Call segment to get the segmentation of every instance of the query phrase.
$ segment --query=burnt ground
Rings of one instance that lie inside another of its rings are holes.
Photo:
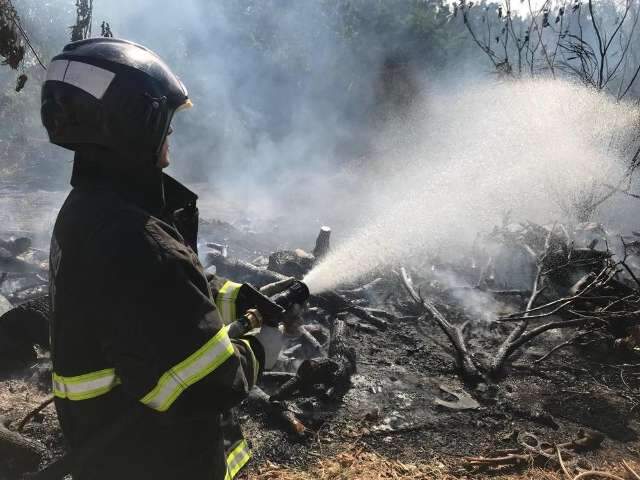
[[[436,404],[435,399],[454,400],[440,386],[460,391],[465,388],[458,376],[451,356],[444,352],[439,344],[446,344],[446,337],[432,324],[428,338],[415,328],[415,320],[406,320],[389,326],[385,333],[352,332],[351,339],[358,352],[358,374],[354,376],[352,388],[325,423],[317,426],[317,434],[306,442],[294,442],[278,431],[258,411],[247,415],[245,426],[254,443],[257,463],[265,461],[302,465],[310,460],[308,448],[326,453],[356,440],[387,457],[410,461],[448,458],[456,474],[469,474],[459,466],[461,458],[515,446],[514,432],[531,432],[544,441],[561,442],[575,438],[580,429],[596,430],[606,435],[602,450],[583,454],[597,465],[614,456],[640,459],[640,418],[638,410],[638,376],[624,378],[615,358],[603,359],[569,348],[562,350],[538,366],[529,366],[539,353],[549,349],[559,341],[550,337],[536,342],[519,358],[504,380],[494,386],[481,385],[475,390],[467,389],[481,405],[477,409],[458,411]],[[495,342],[480,339],[477,344],[493,351],[496,347]]]
[[[608,345],[592,345],[584,348],[566,347],[537,365],[532,363],[566,338],[564,334],[550,332],[539,337],[515,356],[504,378],[494,383],[468,387],[461,382],[447,338],[431,319],[421,320],[401,308],[407,297],[398,282],[388,281],[384,298],[375,295],[362,301],[365,305],[385,309],[396,316],[384,331],[374,328],[350,314],[339,314],[348,326],[348,342],[357,352],[357,372],[352,378],[352,387],[341,400],[328,400],[320,395],[295,400],[288,404],[308,428],[305,436],[293,436],[268,413],[246,402],[240,408],[239,414],[246,434],[253,446],[254,459],[244,476],[252,479],[266,465],[282,465],[306,469],[320,458],[333,455],[357,444],[384,457],[412,463],[438,461],[453,478],[474,478],[494,474],[467,470],[463,465],[463,458],[517,446],[514,436],[519,432],[529,432],[547,442],[560,442],[574,439],[583,428],[606,435],[601,448],[580,455],[597,466],[624,459],[640,460],[640,355],[615,353]],[[0,382],[0,415],[16,421],[49,394],[45,374],[29,369]],[[472,314],[443,297],[437,302],[444,315],[455,323],[472,320],[466,333],[470,346],[480,360],[490,359],[511,326],[474,319]],[[209,222],[203,232],[207,241],[237,244],[229,253],[250,260],[275,248],[265,238],[239,232],[226,224]],[[53,408],[49,406],[25,427],[24,434],[45,444],[49,452],[46,461],[59,455],[65,450]],[[448,391],[467,391],[478,404],[475,409],[458,410],[437,404],[436,400],[455,400]],[[316,325],[320,342],[327,342],[326,318],[320,310],[305,314],[305,323]],[[281,370],[297,365],[296,361],[318,355],[310,346],[304,345],[290,354],[290,360],[280,365]],[[264,378],[262,387],[272,393],[279,382]],[[301,342],[291,337],[288,347]]]

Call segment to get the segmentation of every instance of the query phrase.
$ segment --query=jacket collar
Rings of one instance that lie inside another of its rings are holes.
[[[134,204],[140,208],[159,218],[170,219],[175,211],[185,208],[196,208],[197,195],[180,183],[153,165],[131,168],[122,167],[127,164],[118,160],[112,152],[97,149],[75,153],[71,184],[74,188],[93,189],[100,189],[114,191],[124,199]]]

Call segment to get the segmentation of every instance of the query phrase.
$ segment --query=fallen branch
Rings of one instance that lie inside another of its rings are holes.
[[[545,324],[527,332],[519,337],[518,339],[510,344],[507,349],[509,355],[517,349],[532,340],[532,339],[545,332],[554,329],[558,329],[582,326],[589,323],[600,320],[596,317],[588,317],[586,318],[581,318],[565,321],[552,322]]]
[[[302,338],[305,340],[314,348],[319,352],[322,352],[323,347],[315,337],[302,325],[297,328]]]
[[[640,475],[633,470],[626,460],[622,460],[622,464],[626,471],[632,476],[634,480],[640,480]]]
[[[505,451],[496,451],[493,455],[487,456],[469,457],[465,459],[468,466],[483,467],[493,467],[510,466],[519,467],[531,465],[535,463],[546,465],[551,461],[557,463],[569,480],[576,480],[569,472],[561,453],[570,450],[574,452],[598,449],[605,437],[597,432],[591,432],[579,431],[579,437],[573,440],[555,445],[541,441],[533,434],[526,432],[518,435],[519,448]],[[601,472],[590,471],[585,473],[595,474]],[[576,459],[571,461],[576,464]]]
[[[14,471],[22,473],[35,471],[38,467],[46,453],[46,448],[38,442],[28,439],[17,432],[8,429],[2,420],[0,422],[0,456],[9,468]]]
[[[590,471],[583,472],[573,478],[572,480],[578,480],[593,477],[599,477],[614,480],[626,480],[621,477],[610,473],[592,470]]]
[[[267,412],[270,414],[275,416],[281,423],[287,427],[290,432],[296,435],[302,435],[306,430],[306,428],[302,422],[296,418],[293,412],[289,411],[283,403],[270,401],[269,395],[258,386],[254,386],[249,393],[248,399],[256,405],[259,410]]]
[[[567,478],[570,479],[572,478],[571,474],[568,471],[564,463],[561,453],[560,449],[556,444],[556,452],[558,460],[559,463],[562,471]]]
[[[509,357],[516,349],[515,345],[517,341],[527,329],[529,320],[529,312],[533,307],[535,301],[544,288],[542,285],[543,277],[543,269],[544,261],[549,251],[550,240],[553,228],[547,236],[545,243],[545,250],[537,262],[537,272],[533,284],[530,297],[529,297],[522,322],[516,326],[501,345],[491,365],[490,372],[494,378],[501,374],[504,364]]]
[[[368,312],[365,308],[355,305],[350,301],[337,294],[336,292],[328,291],[321,294],[311,296],[310,302],[318,306],[333,315],[343,312],[348,312],[383,331],[387,329],[388,325],[386,320],[377,317]]]
[[[509,453],[505,455],[493,457],[467,457],[465,460],[468,466],[501,466],[505,465],[514,466],[527,465],[531,463],[532,459],[529,454],[521,454]]]
[[[580,332],[578,333],[568,340],[559,344],[554,347],[542,357],[534,361],[533,364],[538,364],[550,357],[554,353],[559,350],[563,348],[573,344],[576,340],[596,331],[597,330],[587,330],[589,331]]]
[[[22,432],[27,423],[39,413],[49,405],[53,403],[54,399],[54,395],[51,395],[42,402],[35,408],[29,412],[25,416],[21,421],[17,424],[16,429],[17,432]]]

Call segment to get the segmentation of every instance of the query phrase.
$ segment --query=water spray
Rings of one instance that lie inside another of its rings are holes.
[[[451,258],[471,245],[477,233],[490,230],[511,210],[517,218],[542,224],[557,220],[579,222],[574,216],[578,207],[606,184],[618,185],[625,174],[625,165],[633,155],[638,112],[632,105],[618,102],[606,94],[565,82],[546,80],[502,83],[474,87],[447,95],[432,94],[409,121],[404,120],[386,134],[378,155],[368,159],[367,167],[373,174],[362,173],[361,184],[367,188],[360,194],[364,208],[357,216],[368,220],[323,259],[303,280],[313,295],[353,281],[380,267],[412,262],[434,254]],[[607,213],[594,211],[591,220],[598,220],[597,215]]]

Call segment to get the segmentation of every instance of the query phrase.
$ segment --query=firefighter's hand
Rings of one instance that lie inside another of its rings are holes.
[[[278,359],[281,350],[284,343],[283,336],[279,328],[264,325],[255,336],[256,340],[258,340],[263,347],[265,354],[265,360],[264,369],[268,370],[272,369]]]
[[[263,317],[257,309],[248,309],[244,316],[249,322],[250,329],[254,329],[259,328],[263,325]]]
[[[270,297],[285,290],[291,286],[294,282],[296,278],[290,277],[289,278],[268,284],[260,288],[260,292],[265,296]]]

